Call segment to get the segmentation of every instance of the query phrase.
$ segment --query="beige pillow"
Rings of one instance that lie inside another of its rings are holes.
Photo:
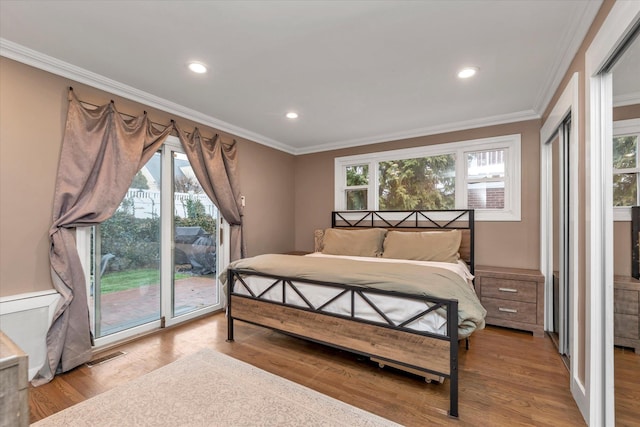
[[[458,253],[461,242],[462,235],[459,229],[450,231],[428,232],[408,232],[390,231],[386,236],[384,243],[384,249],[382,257],[387,258],[456,263],[459,257]]]
[[[357,230],[329,228],[324,231],[322,253],[336,255],[376,257],[381,255],[383,247],[382,246],[387,230],[380,228],[376,228]]]

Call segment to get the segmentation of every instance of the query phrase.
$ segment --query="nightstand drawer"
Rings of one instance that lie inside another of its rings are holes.
[[[482,303],[487,311],[487,318],[496,318],[526,323],[537,324],[537,306],[535,303],[531,303],[493,298],[482,297]]]
[[[637,315],[636,316],[624,314],[620,314],[616,313],[614,316],[614,323],[615,337],[632,339],[636,340],[640,339],[640,328],[639,319]]]
[[[536,303],[537,301],[536,295],[537,289],[535,282],[483,277],[481,289],[483,301],[484,301],[485,297],[519,301],[531,303]]]
[[[626,290],[614,289],[614,313],[638,315],[639,310],[639,292],[632,290]]]
[[[640,354],[640,280],[626,276],[614,276],[614,345],[633,348],[636,354]]]

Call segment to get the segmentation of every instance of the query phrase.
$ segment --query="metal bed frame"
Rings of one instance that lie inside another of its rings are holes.
[[[239,320],[368,357],[373,360],[415,373],[430,374],[450,379],[449,416],[458,418],[458,301],[354,286],[347,283],[335,283],[265,274],[253,271],[238,269],[228,269],[228,298],[227,302],[228,340],[234,341],[234,321]],[[332,227],[360,228],[381,227],[392,229],[410,229],[415,231],[457,229],[470,230],[467,238],[469,251],[465,258],[473,273],[473,240],[474,210],[448,210],[444,211],[384,211],[332,212]],[[429,306],[420,313],[404,320],[394,322],[368,297],[375,295],[391,295],[405,299],[424,302]],[[407,326],[435,310],[446,311],[446,334],[442,335],[413,329]],[[300,289],[297,283],[327,286],[338,289],[337,295],[317,307],[313,305]],[[351,312],[347,316],[331,313],[327,308],[335,300],[346,295],[351,301]],[[381,317],[379,322],[358,317],[355,308],[355,299],[363,301]],[[270,284],[263,292],[255,293],[245,281],[248,276],[257,276],[270,279]],[[304,307],[287,301],[287,290],[294,292],[304,303]],[[281,296],[276,300],[264,298],[265,294],[276,289]]]

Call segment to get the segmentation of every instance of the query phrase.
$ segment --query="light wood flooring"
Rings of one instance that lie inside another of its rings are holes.
[[[427,384],[416,377],[387,368],[381,369],[375,364],[361,357],[236,321],[235,343],[226,342],[226,321],[223,313],[218,313],[183,325],[163,330],[97,354],[96,358],[121,350],[126,354],[90,368],[83,366],[55,378],[51,383],[29,390],[30,421],[33,422],[134,379],[202,348],[211,348],[355,406],[407,426],[455,425],[460,426],[576,426],[585,425],[576,405],[570,394],[568,373],[549,338],[534,338],[528,333],[492,327],[476,332],[471,341],[471,350],[460,350],[460,418],[456,420],[447,417],[448,401],[448,381],[441,385]],[[640,370],[640,357],[626,350],[617,352],[615,357],[624,356],[623,363],[617,363],[618,377],[627,379],[617,383],[627,398],[618,395],[618,426],[633,425],[640,419],[638,374]]]

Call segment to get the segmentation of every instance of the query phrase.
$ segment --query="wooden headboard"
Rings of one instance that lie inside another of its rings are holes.
[[[397,231],[420,232],[439,231],[457,229],[462,231],[462,240],[459,252],[461,257],[469,266],[471,273],[474,274],[474,210],[415,210],[411,211],[332,211],[332,227],[353,229],[374,227]]]

